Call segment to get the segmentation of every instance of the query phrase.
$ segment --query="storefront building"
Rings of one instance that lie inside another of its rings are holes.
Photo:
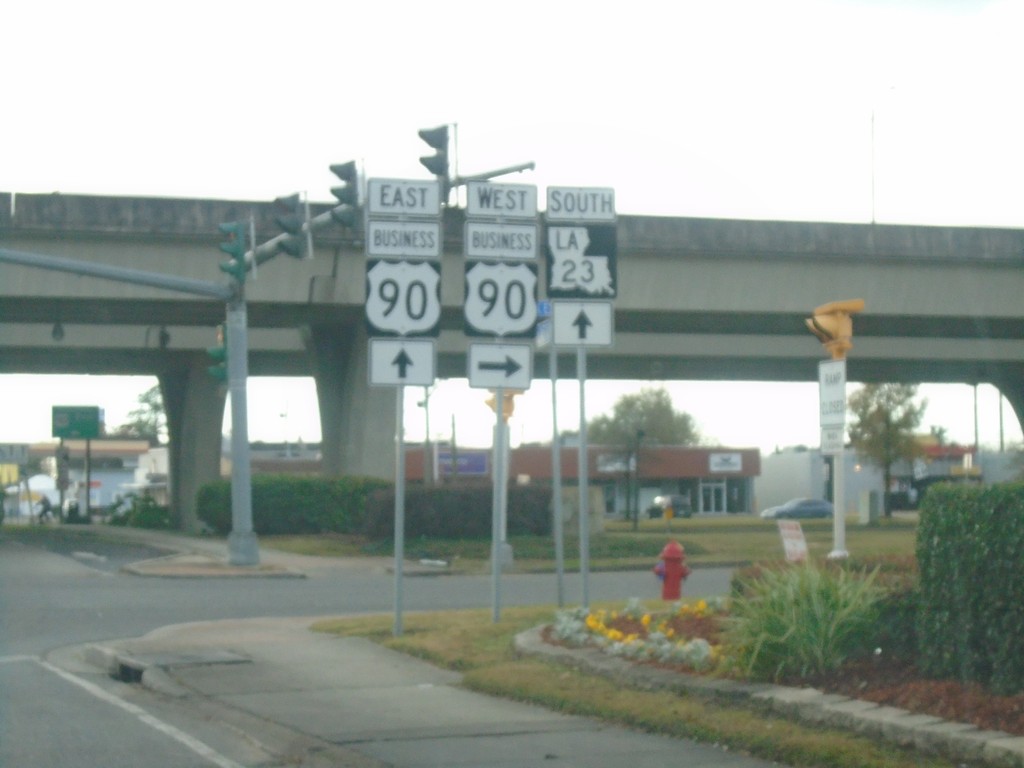
[[[588,485],[603,490],[607,515],[629,516],[638,511],[642,517],[660,496],[681,496],[692,514],[744,514],[756,512],[752,484],[761,471],[760,450],[747,448],[663,446],[659,447],[640,447],[639,452],[604,446],[590,446],[588,450]],[[406,476],[410,482],[422,482],[426,476],[439,484],[456,480],[490,482],[492,455],[491,449],[460,449],[454,452],[444,445],[407,447]],[[514,448],[509,453],[509,483],[540,483],[551,484],[553,473],[552,446],[538,445]],[[578,449],[572,445],[560,449],[561,480],[564,486],[576,486],[578,474]]]

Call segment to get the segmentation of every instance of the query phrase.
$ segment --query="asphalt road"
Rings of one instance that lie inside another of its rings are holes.
[[[160,548],[73,537],[54,527],[45,537],[27,540],[0,535],[0,765],[84,766],[208,766],[212,763],[188,744],[192,734],[202,734],[202,743],[216,745],[219,754],[237,755],[240,764],[272,765],[267,756],[256,754],[230,729],[218,729],[198,715],[194,719],[162,720],[160,698],[145,689],[118,682],[87,666],[72,670],[50,662],[67,648],[91,642],[141,636],[162,626],[214,619],[394,612],[394,576],[381,567],[318,568],[305,579],[176,579],[142,578],[118,572],[124,563],[165,554]],[[403,600],[405,611],[492,607],[490,576],[444,576],[403,580]],[[651,572],[591,573],[589,591],[591,601],[658,598],[659,584]],[[553,574],[502,576],[502,605],[554,604],[558,598]],[[686,583],[686,593],[703,595],[722,594],[728,589],[728,569],[697,570]],[[564,584],[568,603],[578,602],[582,592],[578,574],[567,574]]]

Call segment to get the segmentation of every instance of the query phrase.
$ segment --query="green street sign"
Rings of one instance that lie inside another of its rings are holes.
[[[52,436],[65,439],[91,439],[100,437],[103,429],[103,412],[98,406],[52,406]]]

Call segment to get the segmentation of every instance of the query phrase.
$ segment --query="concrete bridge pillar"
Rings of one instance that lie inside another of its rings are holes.
[[[396,396],[393,388],[369,386],[368,335],[362,323],[354,325],[315,325],[304,328],[303,336],[316,382],[322,434],[321,448],[323,473],[328,476],[347,475],[370,476],[393,480],[395,471]]]
[[[1024,371],[1021,375],[1016,376],[1010,375],[1004,375],[995,378],[992,383],[1009,402],[1020,426],[1024,430]]]
[[[221,434],[227,389],[210,377],[206,369],[209,361],[203,353],[190,356],[186,363],[160,373],[158,378],[167,417],[169,437],[170,491],[171,510],[184,531],[197,532],[199,528],[196,503],[197,492],[201,486],[220,478],[221,454]]]

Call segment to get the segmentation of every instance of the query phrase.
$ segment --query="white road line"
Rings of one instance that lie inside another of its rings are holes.
[[[92,695],[137,717],[142,722],[177,741],[219,768],[246,768],[240,764],[222,755],[190,735],[150,714],[143,709],[108,692],[95,684],[59,668],[48,662],[30,657],[25,657],[35,661],[49,671],[82,688]]]
[[[30,661],[38,661],[38,657],[29,655],[14,655],[8,656],[0,657],[0,664],[15,663]]]

